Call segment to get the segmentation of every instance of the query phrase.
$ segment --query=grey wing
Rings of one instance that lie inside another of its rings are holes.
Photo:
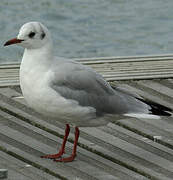
[[[102,77],[102,76],[96,73],[96,72],[89,68],[80,64],[73,62],[69,62],[61,65],[58,70],[55,78],[52,83],[52,88],[58,92],[62,96],[68,99],[71,99],[76,101],[82,106],[87,106],[94,107],[96,110],[97,115],[101,116],[102,115],[106,113],[113,114],[123,114],[133,109],[137,109],[139,108],[138,101],[133,97],[118,90],[118,91],[114,90]]]
[[[143,99],[143,97],[142,97],[138,94],[135,92],[131,90],[130,91],[128,85],[124,85],[122,86],[123,85],[119,86],[112,85],[114,86],[111,86],[115,91],[124,92],[122,93],[127,94],[134,97],[139,99]]]

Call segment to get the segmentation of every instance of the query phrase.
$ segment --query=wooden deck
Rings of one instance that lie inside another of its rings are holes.
[[[80,128],[81,132],[78,149],[78,155],[75,161],[71,163],[56,163],[51,160],[45,159],[41,159],[40,156],[51,152],[56,154],[56,149],[60,146],[64,132],[64,125],[43,117],[29,108],[22,97],[19,85],[19,64],[0,65],[0,169],[8,169],[8,180],[98,180],[145,180],[149,179],[158,180],[173,180],[173,117],[165,117],[159,120],[127,118],[122,119],[117,122],[110,122],[107,126],[95,128]],[[134,91],[147,98],[164,105],[173,109],[173,55],[165,55],[161,56],[129,57],[96,58],[77,60],[92,67],[99,72],[109,81],[114,85],[124,86]],[[71,153],[73,138],[73,130],[67,145],[67,154]]]

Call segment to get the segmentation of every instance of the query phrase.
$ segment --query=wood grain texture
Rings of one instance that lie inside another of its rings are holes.
[[[109,81],[122,80],[135,80],[148,79],[173,78],[173,55],[162,55],[156,56],[141,56],[119,57],[109,57],[91,58],[73,59],[80,62],[95,69],[95,71],[96,71],[102,74],[105,79]],[[0,85],[1,87],[13,85],[19,85],[19,70],[20,64],[18,63],[14,63],[16,64],[1,64],[0,67]]]
[[[78,155],[75,161],[70,163],[56,163],[50,160],[40,158],[41,155],[49,153],[56,153],[62,141],[65,126],[59,122],[46,118],[35,112],[29,107],[22,96],[19,84],[18,74],[19,72],[19,64],[0,65],[0,159],[0,168],[7,168],[9,172],[9,179],[18,179],[27,180],[32,179],[55,180],[114,180],[145,180],[149,179],[158,180],[173,180],[173,117],[165,117],[158,120],[129,118],[113,119],[107,126],[94,128],[81,128],[81,133],[78,146]],[[97,58],[78,60],[92,67],[99,72],[110,81],[113,86],[121,86],[133,91],[146,98],[171,108],[173,108],[173,102],[172,55],[161,56],[110,58]],[[72,130],[67,145],[66,154],[71,154],[74,135]]]

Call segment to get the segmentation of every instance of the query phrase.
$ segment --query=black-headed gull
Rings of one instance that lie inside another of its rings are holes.
[[[60,58],[53,56],[53,45],[50,32],[48,30],[44,25],[39,22],[29,22],[22,26],[17,37],[4,43],[5,46],[13,44],[17,44],[25,48],[20,68],[20,84],[23,95],[29,106],[44,115],[66,124],[65,136],[61,148],[57,154],[41,156],[44,158],[54,159],[56,161],[66,162],[73,161],[76,155],[76,151],[79,134],[79,127],[84,126],[97,126],[106,125],[114,115],[121,115],[142,118],[156,118],[161,115],[170,116],[171,109],[143,99],[140,97],[118,87],[114,89],[102,78],[102,76],[90,68],[70,59]],[[73,150],[71,156],[66,158],[62,158],[70,129],[70,125],[75,126],[75,138]]]

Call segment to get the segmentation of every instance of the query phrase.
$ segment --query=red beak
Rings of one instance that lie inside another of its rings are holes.
[[[15,38],[13,39],[12,39],[8,41],[3,45],[6,46],[14,44],[21,43],[23,40]]]

